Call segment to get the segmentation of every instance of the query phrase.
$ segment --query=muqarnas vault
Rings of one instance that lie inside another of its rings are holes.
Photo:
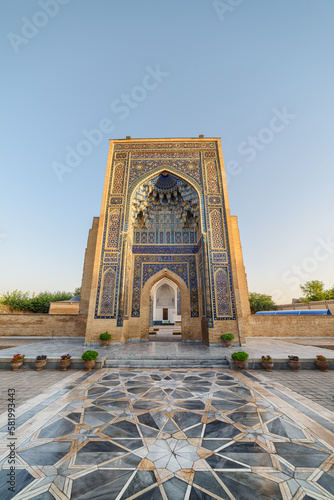
[[[112,342],[123,342],[129,339],[149,340],[149,327],[158,324],[181,324],[182,341],[195,340],[210,343],[218,343],[222,333],[233,333],[236,341],[243,343],[250,327],[249,320],[250,312],[246,277],[236,217],[230,215],[226,180],[220,138],[196,138],[111,140],[109,150],[100,217],[93,220],[86,251],[79,313],[87,315],[86,332],[86,344],[97,343],[100,333],[107,331],[112,335]]]

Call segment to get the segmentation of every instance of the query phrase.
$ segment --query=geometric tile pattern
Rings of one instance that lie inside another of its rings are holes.
[[[116,267],[112,268],[110,267],[105,270],[103,274],[102,289],[99,314],[101,315],[114,316],[114,300],[115,284],[116,272],[115,274]]]
[[[215,248],[225,248],[224,236],[223,232],[222,221],[222,217],[221,210],[219,209],[215,209],[210,211],[210,224],[212,233],[211,237],[212,239],[212,247]]]
[[[107,244],[107,248],[118,248],[119,229],[120,221],[120,211],[118,210],[113,210],[110,212],[109,219],[108,237]]]
[[[84,390],[69,398],[59,411],[48,416],[35,428],[31,428],[17,446],[17,498],[106,499],[217,499],[328,500],[334,498],[334,442],[330,443],[318,436],[319,429],[314,431],[290,417],[287,409],[276,404],[228,370],[101,370],[92,376],[92,383],[86,382]],[[5,489],[8,449],[1,458],[0,485],[4,499],[12,498]],[[4,435],[1,445],[6,450],[7,439]]]
[[[207,182],[208,186],[208,193],[213,194],[218,194],[219,192],[219,183],[217,175],[216,162],[214,161],[208,161],[210,162],[206,162]]]
[[[230,296],[227,291],[229,287],[228,270],[228,266],[216,269],[214,276],[215,280],[216,310],[216,317],[231,316],[231,309]]]
[[[125,168],[125,162],[120,163],[122,162],[116,164],[114,174],[113,186],[112,191],[113,194],[121,194],[123,191],[124,172]]]

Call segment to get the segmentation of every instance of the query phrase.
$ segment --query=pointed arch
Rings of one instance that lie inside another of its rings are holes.
[[[124,230],[127,231],[128,229],[130,215],[130,211],[132,204],[133,197],[136,191],[141,184],[148,181],[163,172],[167,172],[181,180],[188,183],[195,191],[198,197],[200,208],[200,215],[201,225],[200,229],[201,233],[206,232],[206,229],[204,201],[203,191],[199,183],[190,176],[184,172],[180,172],[175,168],[171,166],[161,165],[163,166],[158,166],[150,171],[145,173],[140,176],[129,186],[126,204],[125,223]]]
[[[182,335],[189,336],[190,332],[189,326],[191,317],[190,304],[190,292],[188,286],[182,278],[167,268],[159,271],[150,277],[146,282],[142,289],[140,307],[141,311],[149,311],[149,306],[151,291],[155,284],[165,278],[167,278],[179,287],[181,294],[181,313]],[[149,314],[141,315],[141,339],[149,339]]]

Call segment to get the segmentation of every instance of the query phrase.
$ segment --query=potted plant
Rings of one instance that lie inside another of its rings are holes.
[[[61,356],[59,364],[60,364],[60,370],[62,371],[66,371],[69,367],[71,363],[71,356],[68,354],[66,354]]]
[[[87,371],[91,371],[95,364],[95,360],[98,356],[98,352],[90,350],[86,350],[81,356],[84,361],[85,367]]]
[[[234,361],[235,366],[236,368],[241,370],[245,369],[246,365],[246,362],[249,356],[249,354],[243,351],[239,351],[232,354],[232,356],[231,356]]]
[[[101,341],[103,347],[107,347],[108,344],[111,338],[111,335],[107,332],[103,333],[101,333],[99,337]]]
[[[262,365],[265,369],[267,371],[272,371],[272,369],[274,365],[273,361],[270,355],[266,355],[265,357],[264,354],[261,358]]]
[[[292,356],[288,356],[288,363],[290,367],[293,371],[296,371],[300,369],[301,364],[298,356],[296,356],[290,355]]]
[[[25,355],[17,354],[13,356],[13,357],[10,364],[12,372],[13,371],[18,371],[18,370],[22,365],[23,364]]]
[[[221,338],[226,347],[231,347],[232,342],[234,338],[234,335],[232,334],[223,334],[222,333]]]
[[[329,362],[328,362],[326,357],[321,355],[317,355],[316,358],[316,362],[315,362],[317,367],[322,371],[324,371],[328,370],[329,366]]]
[[[45,355],[38,355],[36,358],[35,363],[35,367],[37,371],[41,371],[45,366],[47,362],[47,356]]]

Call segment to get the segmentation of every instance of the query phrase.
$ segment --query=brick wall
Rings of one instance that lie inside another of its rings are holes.
[[[85,336],[85,332],[86,316],[80,315],[76,316],[70,315],[29,314],[22,314],[18,315],[10,314],[0,314],[0,336],[52,336],[52,331],[55,336],[70,336],[74,337],[81,336]]]
[[[334,337],[334,316],[261,316],[251,315],[250,319],[250,323],[252,327],[252,333],[249,337]]]

